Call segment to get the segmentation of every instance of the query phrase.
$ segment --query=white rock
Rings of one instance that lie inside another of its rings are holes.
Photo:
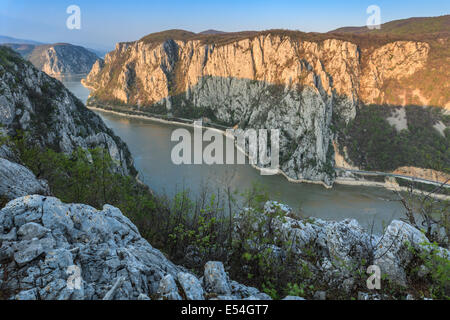
[[[181,273],[178,273],[178,280],[186,296],[187,300],[204,300],[204,291],[199,280],[194,276],[191,274],[183,272],[179,272]]]
[[[207,292],[211,293],[215,293],[221,295],[231,295],[231,288],[229,283],[227,274],[225,273],[223,263],[215,261],[210,261],[205,264],[204,271],[204,286]]]

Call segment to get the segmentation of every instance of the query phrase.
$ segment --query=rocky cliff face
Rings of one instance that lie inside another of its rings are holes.
[[[329,39],[317,41],[306,41],[274,33],[265,33],[218,45],[200,40],[168,40],[161,42],[144,40],[131,43],[121,43],[105,57],[105,64],[97,63],[83,83],[93,89],[90,101],[92,105],[106,103],[125,106],[141,111],[189,114],[188,110],[203,110],[230,126],[238,125],[242,128],[268,128],[281,130],[280,145],[280,169],[293,179],[322,181],[329,185],[334,181],[333,133],[331,129],[333,115],[347,122],[355,118],[358,103],[372,103],[383,99],[385,81],[409,76],[423,68],[429,53],[429,45],[423,42],[399,41],[363,51],[358,45],[345,40]]]
[[[42,45],[37,46],[27,55],[27,59],[35,65],[40,70],[51,76],[78,75],[84,75],[90,71],[94,63],[99,59],[96,54],[93,53],[82,47],[63,43],[62,44]]]
[[[370,104],[385,101],[384,83],[388,80],[395,79],[407,78],[423,68],[427,60],[430,48],[429,44],[423,42],[401,41],[397,41],[383,46],[374,50],[368,57],[364,76],[360,79],[361,90],[360,95],[364,103]]]
[[[11,50],[0,46],[0,124],[7,135],[14,136],[19,131],[27,132],[29,143],[39,145],[43,148],[51,148],[58,152],[69,154],[79,147],[86,149],[100,147],[106,148],[117,165],[117,170],[125,174],[136,174],[132,159],[128,149],[124,142],[111,131],[96,114],[89,110],[58,81],[39,71]]]

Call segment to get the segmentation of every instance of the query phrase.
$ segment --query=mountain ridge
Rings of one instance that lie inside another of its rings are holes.
[[[28,44],[39,45],[44,44],[44,43],[32,40],[22,39],[20,39],[8,36],[2,35],[0,35],[0,44],[6,43],[21,44]]]
[[[40,70],[44,71],[51,76],[78,75],[83,75],[87,73],[91,70],[92,66],[99,58],[97,54],[90,50],[83,47],[61,42],[61,43],[35,45],[25,44],[3,44],[3,45],[11,48],[18,52],[25,58],[31,62]]]
[[[381,34],[392,33],[400,35],[410,35],[419,33],[422,34],[435,34],[450,33],[450,15],[441,15],[443,16],[431,17],[414,17],[391,21],[381,24],[380,29],[370,29],[366,26],[354,27],[354,26],[338,28],[328,32],[329,33],[360,33]]]

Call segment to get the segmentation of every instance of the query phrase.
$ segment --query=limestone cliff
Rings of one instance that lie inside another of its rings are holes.
[[[94,63],[99,59],[97,55],[82,47],[64,43],[56,43],[58,44],[46,45],[41,45],[37,46],[27,54],[27,59],[40,70],[51,76],[80,75],[84,75],[90,71]]]
[[[70,153],[79,147],[86,149],[90,148],[103,147],[108,150],[112,158],[117,164],[117,169],[125,174],[136,174],[130,152],[124,142],[111,131],[95,113],[89,110],[57,80],[36,69],[31,63],[25,61],[16,53],[5,47],[0,47],[0,125],[7,135],[14,136],[20,131],[27,132],[30,144],[52,149],[58,152]]]
[[[114,51],[106,55],[104,65],[97,63],[84,81],[85,85],[93,89],[89,104],[98,106],[106,103],[121,109],[132,109],[152,113],[166,113],[194,117],[198,115],[198,110],[218,121],[231,126],[238,125],[242,128],[277,128],[281,130],[280,144],[280,169],[291,178],[322,181],[329,185],[334,181],[334,162],[332,118],[337,117],[347,123],[355,117],[358,104],[386,102],[385,88],[389,80],[407,78],[415,74],[425,66],[430,50],[429,44],[418,41],[405,41],[383,42],[372,47],[361,47],[356,43],[332,36],[303,39],[301,35],[286,34],[276,31],[244,35],[220,35],[220,41],[191,36],[180,40],[177,36],[164,38],[148,36],[139,41],[128,43],[119,43]]]

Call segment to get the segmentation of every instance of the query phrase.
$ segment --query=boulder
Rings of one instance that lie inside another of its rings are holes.
[[[231,295],[231,287],[229,283],[227,274],[225,273],[223,263],[215,261],[210,261],[205,264],[204,271],[204,277],[203,281],[207,292],[209,293],[213,293],[221,295]]]
[[[30,240],[34,238],[40,239],[41,238],[51,230],[42,226],[38,224],[33,222],[29,222],[29,223],[22,225],[19,229],[17,233],[18,236],[23,240]]]
[[[10,200],[23,196],[31,194],[49,195],[49,189],[47,183],[42,180],[38,180],[34,174],[27,168],[21,165],[3,158],[0,158],[0,196],[3,196]]]
[[[358,265],[364,260],[369,262],[371,249],[371,243],[369,237],[364,230],[355,219],[346,219],[342,221],[329,223],[326,228],[327,244],[329,255],[334,265],[345,268],[354,265]]]
[[[187,300],[204,300],[204,291],[199,280],[194,276],[191,274],[185,272],[181,272],[179,273],[178,274],[178,280],[180,284],[180,285],[184,292]]]
[[[113,299],[137,299],[141,293],[150,296],[156,293],[160,280],[168,274],[175,278],[181,269],[166,259],[162,253],[154,248],[141,237],[136,227],[116,208],[107,205],[101,211],[82,204],[65,204],[55,198],[34,195],[18,198],[8,203],[0,212],[0,224],[3,228],[0,256],[2,265],[9,277],[3,281],[2,288],[7,292],[36,289],[41,299],[102,299],[113,287],[117,279],[123,277],[122,284],[115,289]],[[28,294],[19,297],[32,297]]]
[[[184,298],[192,300],[203,300],[206,292],[213,293],[209,298],[220,299],[242,299],[246,298],[263,299],[268,297],[255,289],[229,280],[221,262],[208,262],[205,266],[204,276],[202,280],[189,273],[182,267],[174,265],[160,251],[153,248],[146,240],[141,237],[135,225],[116,208],[106,204],[101,211],[83,204],[65,204],[56,198],[34,195],[21,197],[9,202],[0,212],[0,290],[14,293],[11,299],[96,299],[113,300],[134,299],[145,300],[155,296],[161,299],[178,300]]]
[[[158,290],[158,294],[162,300],[183,300],[178,291],[178,288],[174,279],[172,275],[170,275],[170,274],[163,277],[160,282]]]

